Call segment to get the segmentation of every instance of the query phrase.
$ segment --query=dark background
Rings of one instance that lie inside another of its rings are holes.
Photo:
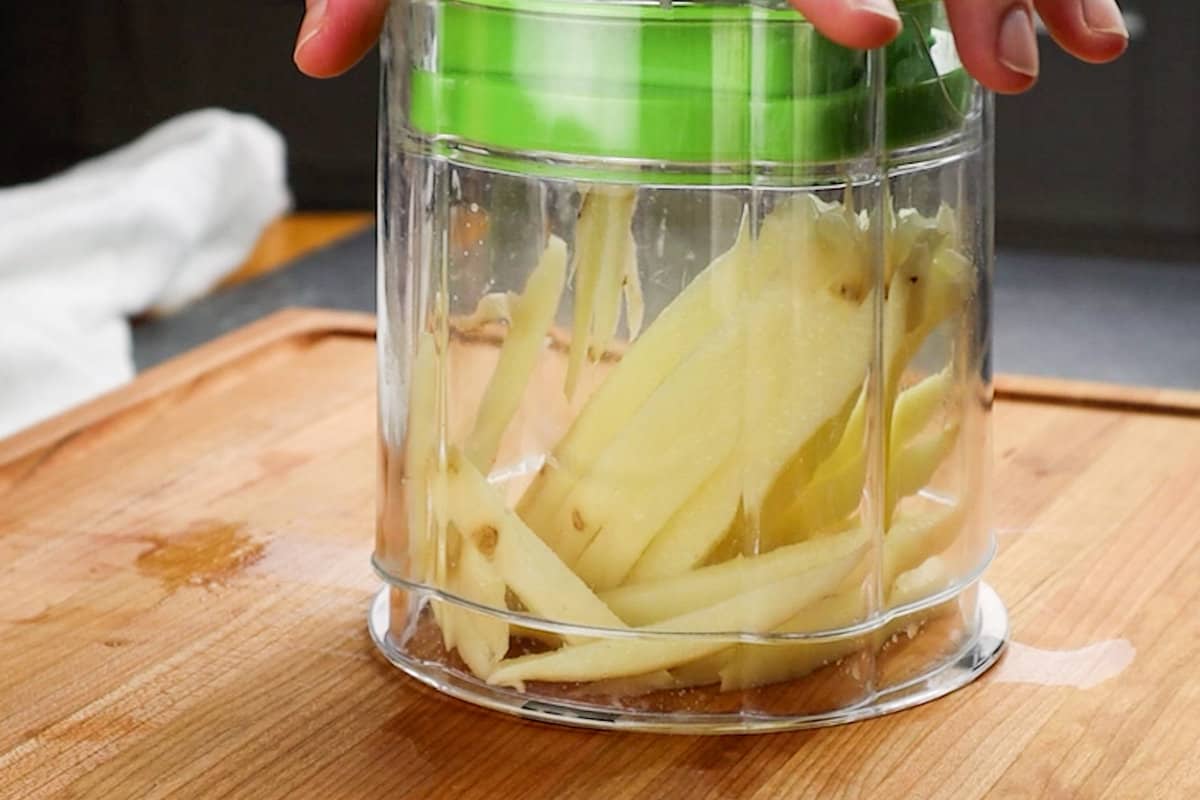
[[[374,206],[375,145],[378,62],[374,55],[337,81],[316,81],[299,74],[290,58],[304,5],[302,0],[40,0],[30,2],[0,1],[0,98],[4,98],[3,146],[0,150],[0,185],[34,180],[127,142],[154,125],[185,111],[212,105],[257,114],[285,134],[289,152],[289,177],[299,209],[366,209]]]
[[[373,207],[378,62],[374,55],[341,79],[319,82],[301,76],[291,64],[291,49],[303,8],[302,0],[206,0],[190,3],[161,0],[44,0],[34,3],[0,3],[0,97],[4,98],[4,147],[0,149],[0,186],[34,180],[128,141],[154,124],[183,111],[212,105],[256,113],[282,131],[288,140],[291,180],[299,209],[360,209]],[[1123,8],[1140,19],[1128,54],[1115,64],[1099,67],[1080,65],[1043,40],[1043,79],[1030,95],[998,100],[997,147],[997,228],[1000,245],[1056,251],[1194,260],[1200,257],[1200,23],[1200,4],[1175,0],[1129,0]]]

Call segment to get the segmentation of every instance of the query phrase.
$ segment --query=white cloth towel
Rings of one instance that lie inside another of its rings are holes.
[[[188,113],[160,125],[130,144],[39,183],[0,190],[0,438],[129,380],[134,373],[128,317],[148,311],[171,311],[204,293],[247,258],[266,225],[289,207],[283,138],[255,117],[213,109]]]

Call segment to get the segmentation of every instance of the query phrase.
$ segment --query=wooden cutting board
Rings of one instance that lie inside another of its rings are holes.
[[[915,710],[842,728],[770,736],[693,738],[587,732],[518,721],[442,697],[403,676],[376,654],[365,629],[366,604],[377,583],[370,570],[375,487],[374,328],[370,317],[296,310],[272,317],[147,373],[132,385],[0,444],[0,797],[411,797],[415,798],[852,797],[1197,797],[1200,788],[1200,395],[1027,380],[1000,380],[996,410],[995,512],[1002,550],[988,577],[1011,608],[1015,642],[999,666],[967,689]]]

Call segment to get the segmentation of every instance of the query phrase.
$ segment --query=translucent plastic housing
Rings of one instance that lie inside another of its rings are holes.
[[[530,150],[478,140],[448,91],[428,92],[429,75],[465,82],[445,64],[445,9],[471,3],[395,2],[386,33],[381,147],[379,323],[380,485],[375,565],[385,584],[371,612],[371,631],[386,656],[413,676],[459,697],[523,715],[584,725],[727,732],[819,725],[869,716],[929,699],[966,682],[992,662],[1007,635],[1003,608],[980,578],[994,549],[988,524],[989,294],[991,259],[990,99],[962,76],[939,3],[905,5],[906,38],[884,52],[842,51],[775,9],[738,19],[747,46],[720,59],[722,70],[743,70],[746,110],[735,137],[711,117],[708,161],[656,159],[656,127],[636,141],[589,130],[599,119],[579,111],[569,152],[556,152],[545,108],[511,135],[549,143]],[[839,107],[791,105],[790,142],[774,142],[764,51],[789,41],[790,98],[841,81]],[[641,7],[565,1],[539,4],[529,17],[555,15],[577,27],[612,25],[579,9]],[[508,24],[521,47],[538,48],[545,31],[510,2]],[[580,60],[637,61],[633,51],[586,52],[589,38],[577,35]],[[545,78],[514,73],[506,81],[541,99]],[[671,7],[657,6],[653,24],[671,30]],[[612,156],[579,151],[621,145],[637,150]]]

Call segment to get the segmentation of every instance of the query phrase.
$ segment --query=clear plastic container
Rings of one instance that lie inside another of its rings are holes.
[[[650,4],[605,0],[396,0],[385,32],[380,159],[381,256],[379,290],[380,490],[375,566],[385,583],[370,611],[371,635],[390,660],[411,675],[454,696],[524,716],[589,726],[699,732],[762,730],[834,724],[922,703],[968,682],[994,662],[1008,634],[1005,608],[980,578],[995,549],[988,523],[991,212],[991,101],[960,68],[940,2],[901,3],[905,34],[885,50],[863,53],[833,46],[790,8],[743,4]]]

